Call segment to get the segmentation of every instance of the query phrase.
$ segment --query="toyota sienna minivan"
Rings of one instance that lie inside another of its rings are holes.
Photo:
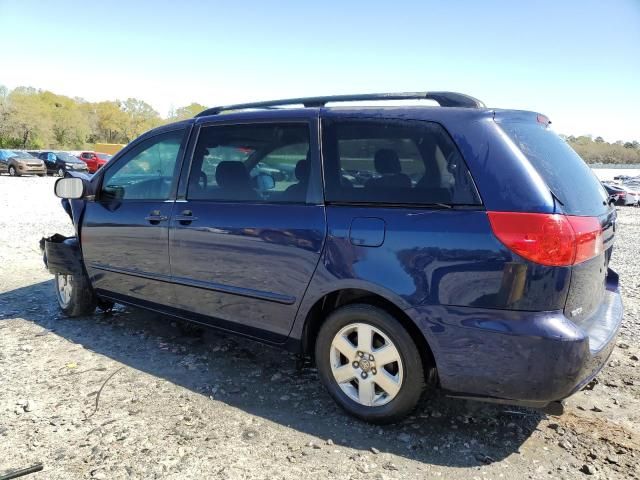
[[[303,98],[210,108],[192,119],[153,129],[128,145],[92,177],[70,172],[54,186],[75,226],[77,236],[42,239],[46,263],[54,278],[60,308],[70,316],[86,315],[119,301],[280,346],[313,358],[323,384],[337,403],[352,415],[376,423],[395,422],[416,408],[424,389],[439,388],[452,396],[557,410],[560,401],[580,389],[594,377],[610,355],[623,314],[616,273],[610,269],[617,215],[600,183],[580,157],[549,128],[550,120],[540,113],[489,108],[471,96],[447,92]],[[390,106],[385,100],[432,100],[440,106]],[[357,106],[366,100],[377,100],[377,106]]]

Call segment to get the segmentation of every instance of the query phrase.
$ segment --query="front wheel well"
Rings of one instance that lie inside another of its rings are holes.
[[[417,326],[405,312],[391,301],[379,295],[366,290],[358,289],[343,289],[328,294],[318,300],[309,311],[306,318],[302,341],[303,354],[313,356],[318,333],[323,323],[331,312],[346,305],[355,304],[366,304],[378,307],[390,314],[402,324],[416,344],[420,353],[427,381],[436,382],[436,365],[432,350],[424,336]]]

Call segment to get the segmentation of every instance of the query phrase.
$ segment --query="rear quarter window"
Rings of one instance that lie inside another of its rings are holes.
[[[440,125],[432,122],[392,119],[377,120],[340,118],[342,119],[324,119],[323,124],[323,152],[326,188],[326,201],[337,202],[396,205],[482,205],[474,184],[464,161],[450,137]]]
[[[573,149],[561,138],[554,132],[541,124],[530,122],[521,122],[499,121],[499,126],[531,163],[543,179],[551,191],[562,204],[564,212],[569,215],[588,216],[598,216],[607,212],[607,193],[591,169]]]

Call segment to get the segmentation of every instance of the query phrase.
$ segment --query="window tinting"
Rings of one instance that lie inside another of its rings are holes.
[[[310,165],[308,160],[309,144],[309,129],[307,124],[254,124],[248,125],[213,126],[201,128],[194,154],[190,176],[187,197],[192,200],[208,200],[242,202],[305,202],[310,178]]]
[[[607,212],[607,195],[593,171],[569,145],[551,130],[540,124],[532,122],[514,122],[504,121],[498,123],[502,129],[528,159],[544,180],[549,188],[558,198],[563,205],[563,210],[569,215],[600,215]]]
[[[105,173],[102,185],[101,200],[108,200],[115,199],[122,200],[164,200],[169,199],[172,185],[176,181],[179,154],[185,130],[179,130],[156,136],[146,141],[130,152]]]
[[[442,127],[437,124],[429,122],[390,120],[380,121],[335,120],[323,122],[323,147],[327,201],[399,204],[438,204],[479,205],[480,201],[469,172],[457,149]]]

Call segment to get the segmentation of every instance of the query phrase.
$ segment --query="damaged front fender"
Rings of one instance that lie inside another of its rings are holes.
[[[59,234],[54,235],[40,240],[40,247],[43,254],[43,259],[45,266],[49,272],[53,274],[80,275],[83,273],[83,264],[82,255],[77,237],[66,237]]]

